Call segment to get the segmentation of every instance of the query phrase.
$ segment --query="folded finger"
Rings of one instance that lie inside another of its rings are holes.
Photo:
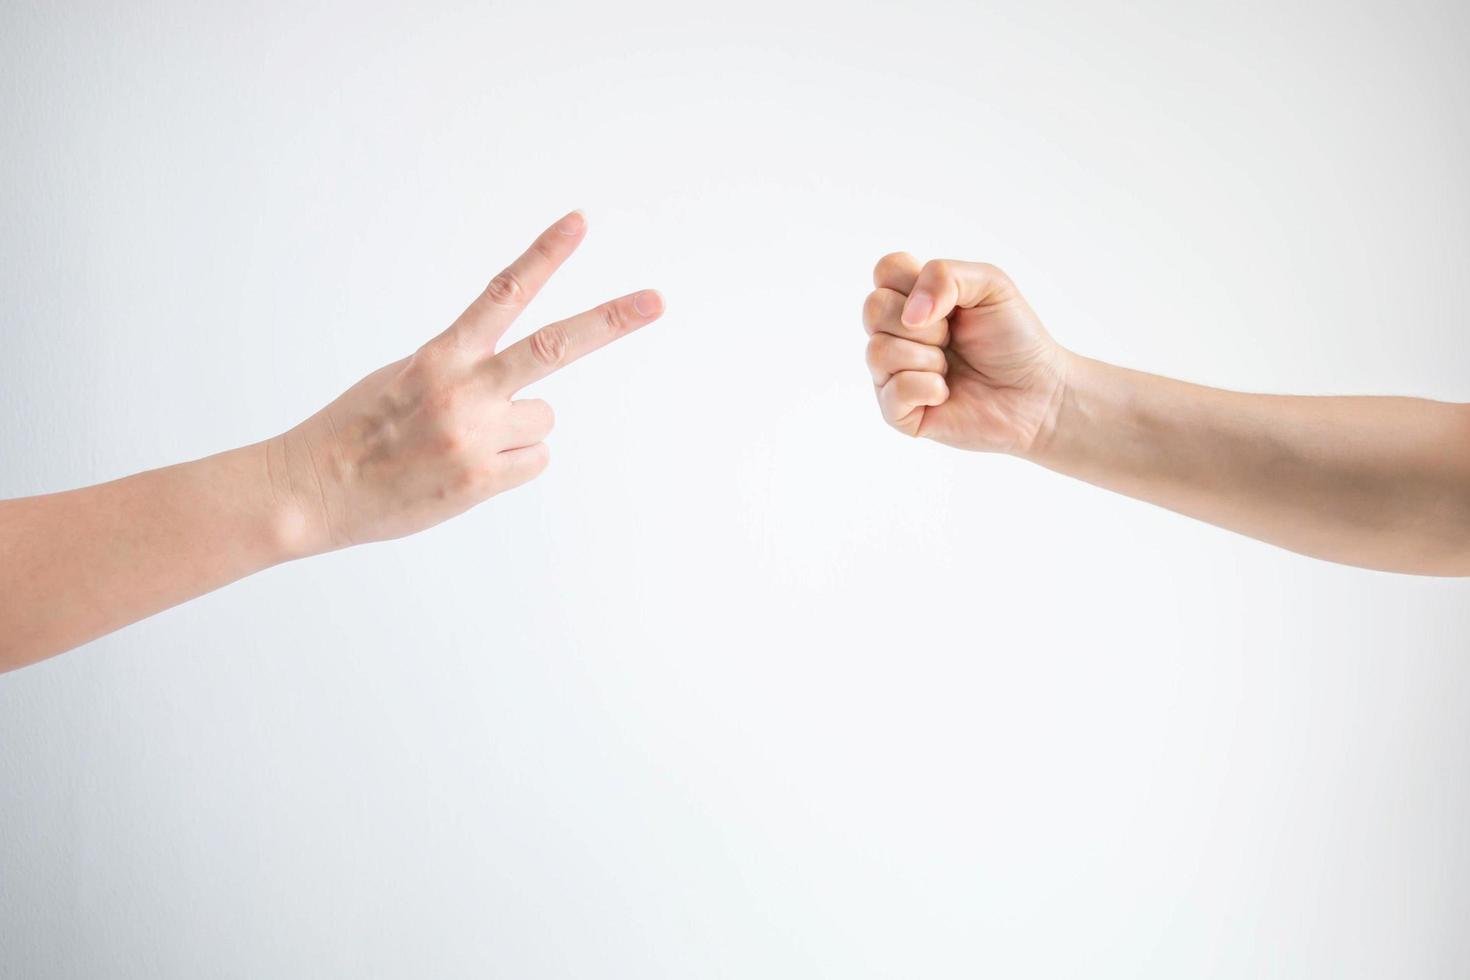
[[[554,414],[549,404],[541,399],[514,400],[510,405],[501,428],[499,441],[501,450],[520,448],[544,441],[550,434],[554,426]]]
[[[957,308],[973,308],[1007,299],[1014,295],[1014,286],[1004,272],[991,264],[948,260],[933,260],[924,265],[909,293],[902,315],[902,323],[917,329],[949,316]]]
[[[942,348],[920,343],[886,333],[876,333],[870,339],[867,350],[866,359],[875,385],[882,387],[894,374],[905,371],[914,371],[944,374],[948,371],[948,361]]]
[[[894,374],[878,391],[878,399],[883,416],[890,424],[909,435],[916,435],[923,418],[923,409],[942,404],[948,399],[948,389],[944,378],[935,372],[903,371]]]
[[[884,332],[934,346],[943,346],[949,342],[949,321],[942,319],[915,328],[904,325],[901,319],[907,297],[902,293],[886,288],[879,288],[870,293],[864,303],[863,318],[865,329],[871,334]]]
[[[528,446],[505,450],[497,454],[498,469],[497,482],[500,490],[510,489],[525,484],[541,474],[549,463],[549,447],[544,443],[537,443]]]
[[[895,252],[884,256],[875,266],[873,277],[875,287],[893,290],[907,294],[913,287],[921,270],[921,265],[915,257],[905,252]]]

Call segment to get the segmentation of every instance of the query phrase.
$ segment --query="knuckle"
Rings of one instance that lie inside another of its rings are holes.
[[[892,347],[894,338],[884,333],[876,333],[871,336],[868,342],[866,354],[868,362],[876,366],[888,360]]]
[[[569,343],[565,329],[557,325],[553,324],[542,327],[529,336],[529,347],[532,355],[539,364],[548,367],[554,367],[562,363],[565,358]]]
[[[874,276],[880,276],[888,272],[896,272],[909,263],[910,257],[907,252],[897,251],[886,254],[879,259],[874,268]]]
[[[409,359],[405,367],[405,372],[421,380],[437,376],[445,365],[451,358],[453,351],[451,344],[441,337],[430,341],[421,346]]]
[[[456,428],[448,427],[439,432],[435,438],[435,445],[441,455],[448,457],[459,457],[466,451],[466,441],[463,433]]]
[[[484,495],[487,488],[493,484],[494,474],[492,469],[483,465],[467,465],[454,473],[447,482],[452,495],[463,497],[480,497]]]
[[[484,294],[489,301],[501,306],[510,306],[519,305],[523,300],[525,293],[523,285],[513,272],[508,269],[494,277],[486,287]]]
[[[555,423],[555,415],[550,405],[543,400],[529,399],[515,403],[512,407],[516,417],[507,420],[507,424],[512,424],[519,430],[537,435],[537,441],[549,434]]]
[[[970,275],[978,280],[976,287],[983,301],[993,302],[1003,302],[1014,298],[1018,293],[1013,281],[1005,271],[996,265],[986,262],[969,263]]]
[[[433,446],[441,456],[465,461],[473,455],[476,425],[470,410],[462,393],[455,389],[447,389],[431,395],[427,402],[426,407],[432,421],[432,433]]]
[[[888,312],[889,304],[886,290],[874,290],[865,299],[863,310],[863,316],[864,324],[871,329],[876,329],[883,323]]]
[[[988,263],[980,263],[980,268],[993,284],[996,291],[1001,294],[1008,294],[1014,292],[1015,288],[1014,282],[1008,274],[1001,267]]]
[[[627,329],[628,319],[621,303],[614,302],[603,305],[600,309],[603,322],[608,332],[613,335],[621,334]]]
[[[907,436],[914,435],[902,422],[907,413],[899,410],[896,406],[884,406],[882,410],[884,421],[892,428]]]

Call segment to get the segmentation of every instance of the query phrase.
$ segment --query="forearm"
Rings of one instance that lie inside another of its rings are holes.
[[[1049,468],[1305,554],[1380,569],[1428,574],[1470,575],[1470,406],[1404,398],[1300,397],[1245,394],[1197,386],[1071,356],[1064,390],[1050,427],[1030,457]]]
[[[279,442],[256,445],[74,491],[0,502],[0,671],[12,669],[55,654],[292,557],[300,551],[302,521],[284,491]]]
[[[492,280],[459,318],[409,356],[375,370],[293,430],[264,443],[86,489],[0,503],[0,672],[35,662],[282,561],[354,544],[395,538],[421,531],[537,477],[546,468],[554,412],[543,400],[514,396],[569,363],[660,318],[663,298],[654,290],[639,290],[541,328],[496,352],[500,341],[522,310],[583,239],[587,221],[574,211],[546,229],[522,255]]]

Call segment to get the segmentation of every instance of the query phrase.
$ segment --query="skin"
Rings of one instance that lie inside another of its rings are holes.
[[[1055,342],[1009,277],[992,265],[944,260],[921,263],[904,252],[880,259],[862,317],[870,338],[866,356],[883,418],[897,430],[964,449],[1012,454],[1073,477],[1317,558],[1382,570],[1433,575],[1470,575],[1470,406],[1410,398],[1273,396],[1224,391],[1133,371],[1076,355]]]
[[[453,324],[410,356],[371,373],[315,415],[281,436],[215,456],[68,492],[0,502],[0,672],[48,657],[277,563],[367,542],[405,536],[438,524],[497,494],[531,481],[546,469],[553,411],[543,400],[513,398],[518,391],[582,356],[659,318],[664,302],[654,290],[631,294],[540,329],[496,354],[500,337],[586,235],[585,217],[573,211],[544,232],[521,257],[496,277]]]
[[[30,664],[272,565],[333,549],[415,533],[538,476],[547,466],[552,411],[543,401],[513,399],[519,390],[584,354],[658,318],[664,305],[653,290],[631,294],[542,329],[496,354],[499,338],[586,234],[585,218],[575,211],[546,231],[444,331],[410,356],[372,373],[314,416],[276,438],[204,459],[69,492],[0,502],[0,671]],[[1063,473],[1316,557],[1374,568],[1426,574],[1470,575],[1470,406],[1402,398],[1305,398],[1232,393],[1135,372],[1075,355],[1055,343],[1009,278],[991,265],[940,260],[925,264],[899,252],[880,260],[863,315],[870,337],[867,357],[881,411],[895,429],[965,449],[1010,453]]]

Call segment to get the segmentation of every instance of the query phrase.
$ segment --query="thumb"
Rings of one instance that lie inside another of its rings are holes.
[[[1003,271],[991,264],[946,260],[931,260],[921,269],[901,314],[901,321],[906,327],[919,328],[946,318],[957,308],[972,308],[1005,301],[1015,295],[1015,287]]]

